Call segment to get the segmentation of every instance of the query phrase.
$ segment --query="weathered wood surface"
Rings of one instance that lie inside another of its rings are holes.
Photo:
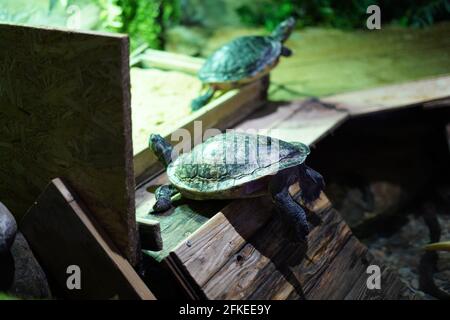
[[[127,36],[87,33],[8,25],[0,25],[0,183],[0,198],[20,218],[53,178],[62,177],[68,180],[124,255],[133,263],[137,260],[136,230],[134,202],[133,156],[131,138],[131,123],[128,51],[129,43]]]
[[[312,145],[317,142],[323,137],[334,130],[348,118],[347,112],[343,110],[337,110],[332,106],[324,104],[317,100],[306,100],[287,103],[269,103],[236,126],[234,129],[248,131],[255,131],[260,134],[264,134],[287,141],[299,141],[309,145]]]
[[[171,252],[168,264],[177,266],[179,279],[190,282],[192,298],[221,299],[363,299],[373,298],[394,299],[401,297],[403,287],[394,274],[372,258],[365,247],[353,235],[337,211],[333,208],[324,194],[311,209],[310,220],[315,226],[309,236],[307,246],[293,245],[284,236],[285,229],[267,198],[250,201],[241,200],[231,203]],[[366,284],[367,277],[366,270],[369,265],[375,263],[380,266],[385,276],[382,280],[382,289],[375,294],[368,290]],[[292,193],[296,193],[299,188],[293,188]]]
[[[98,225],[82,203],[61,179],[54,179],[47,187],[27,213],[20,224],[20,228],[50,279],[57,285],[57,292],[65,298],[74,299],[154,299],[154,297],[127,260],[121,256],[112,242]],[[81,272],[81,290],[69,290],[66,283],[69,276],[66,269],[73,264],[79,267]]]
[[[440,100],[447,100],[450,96],[450,76],[443,76],[434,78],[410,82],[371,89],[341,94],[320,99],[324,102],[334,104],[338,107],[349,112],[351,116],[358,115],[369,114],[375,112],[379,112],[417,105],[432,101],[436,104]]]

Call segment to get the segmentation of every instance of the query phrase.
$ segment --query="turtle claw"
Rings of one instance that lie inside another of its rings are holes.
[[[167,184],[166,185],[162,185],[156,189],[155,194],[156,202],[153,207],[154,212],[158,213],[167,211],[168,210],[172,207],[172,196],[178,195],[178,191],[173,185]]]

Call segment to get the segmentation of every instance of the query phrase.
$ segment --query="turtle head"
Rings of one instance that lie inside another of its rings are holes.
[[[172,162],[172,154],[173,148],[163,137],[158,134],[150,134],[149,141],[149,146],[152,151],[157,157],[160,162],[166,167]]]
[[[278,40],[283,43],[287,40],[290,35],[295,27],[296,21],[293,17],[291,17],[281,22],[277,27],[272,33],[272,37]]]
[[[290,142],[290,144],[291,144],[298,149],[301,154],[306,158],[310,153],[310,149],[306,144],[299,142]]]

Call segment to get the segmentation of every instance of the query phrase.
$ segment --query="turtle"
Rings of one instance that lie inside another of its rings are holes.
[[[279,24],[275,30],[268,36],[247,36],[239,37],[226,44],[218,49],[209,56],[200,69],[198,73],[198,77],[201,81],[204,87],[209,87],[206,93],[194,99],[191,103],[192,112],[198,110],[209,102],[217,90],[224,92],[231,89],[236,88],[259,79],[270,72],[278,63],[280,56],[288,57],[292,55],[292,51],[283,45],[290,35],[295,25],[295,19],[290,17]]]
[[[170,183],[158,187],[155,191],[156,202],[153,207],[153,215],[169,210],[172,206],[172,198],[180,194],[188,199],[203,200],[236,199],[258,197],[270,194],[273,202],[283,221],[290,226],[289,237],[293,242],[300,242],[305,241],[310,229],[308,225],[304,208],[293,199],[288,190],[291,185],[298,182],[301,189],[301,198],[304,204],[310,204],[318,198],[325,185],[322,175],[305,164],[305,160],[311,151],[308,146],[300,142],[288,142],[268,136],[242,132],[227,131],[209,138],[189,151],[184,153],[172,161],[175,149],[158,134],[151,134],[149,140],[149,147],[165,167]]]

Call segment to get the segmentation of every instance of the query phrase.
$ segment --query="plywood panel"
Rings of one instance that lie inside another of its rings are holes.
[[[0,198],[20,218],[54,177],[62,177],[68,180],[124,255],[132,261],[136,262],[136,231],[134,209],[134,188],[131,135],[129,75],[129,42],[127,36],[70,32],[57,30],[7,25],[0,26]]]

